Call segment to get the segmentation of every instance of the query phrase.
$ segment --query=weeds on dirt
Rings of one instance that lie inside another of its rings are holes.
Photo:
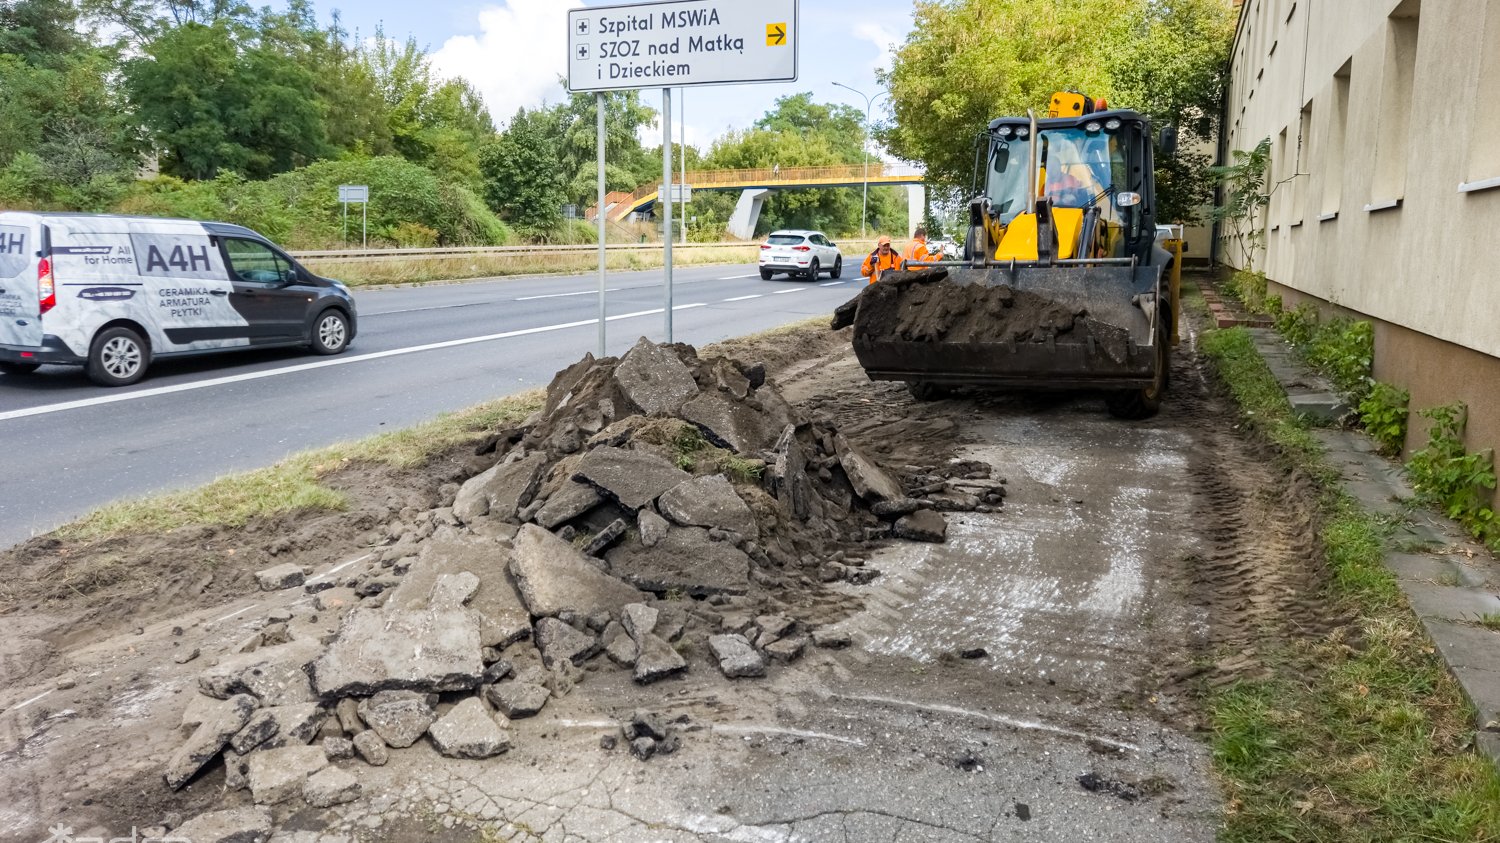
[[[1438,840],[1493,840],[1500,835],[1500,776],[1490,762],[1473,751],[1473,714],[1458,686],[1422,632],[1382,559],[1391,526],[1366,512],[1338,489],[1316,441],[1296,416],[1243,328],[1207,332],[1202,344],[1256,432],[1275,443],[1290,467],[1317,478],[1323,490],[1319,504],[1320,536],[1330,574],[1328,602],[1339,613],[1355,620],[1323,637],[1296,637],[1259,649],[1271,675],[1208,692],[1213,756],[1229,801],[1222,841],[1306,840],[1337,841]]]
[[[470,441],[505,424],[517,422],[541,406],[542,392],[533,390],[442,416],[420,425],[322,449],[296,454],[268,468],[228,475],[197,489],[112,504],[57,530],[58,538],[89,541],[120,535],[165,532],[185,526],[209,524],[239,527],[252,519],[292,511],[340,511],[348,506],[347,496],[324,483],[329,476],[356,463],[381,463],[400,468],[413,468],[458,445]]]

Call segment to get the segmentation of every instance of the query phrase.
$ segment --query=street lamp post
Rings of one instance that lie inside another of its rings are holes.
[[[870,120],[871,107],[874,100],[878,100],[882,96],[889,96],[889,92],[883,91],[876,94],[873,98],[850,86],[837,82],[832,82],[835,86],[847,89],[863,97],[866,101],[864,149],[863,191],[862,210],[862,238],[867,237],[868,189],[868,180]]]

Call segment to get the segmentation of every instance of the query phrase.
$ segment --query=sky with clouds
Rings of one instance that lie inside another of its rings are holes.
[[[482,93],[498,125],[503,125],[517,109],[560,100],[564,93],[557,79],[565,73],[567,9],[620,4],[595,0],[496,0],[489,2],[440,2],[414,3],[409,0],[362,0],[354,4],[319,4],[320,15],[339,7],[346,28],[366,36],[382,25],[390,38],[413,36],[430,51],[439,74],[466,77]],[[865,99],[832,84],[839,81],[872,96],[878,92],[875,69],[888,65],[891,46],[904,39],[911,26],[910,0],[802,0],[800,7],[801,31],[800,81],[794,83],[687,89],[680,99],[674,91],[674,119],[685,115],[688,144],[703,147],[728,130],[748,127],[781,96],[810,90],[818,101],[847,103],[864,110]],[[660,108],[660,90],[645,91],[646,102]],[[877,115],[883,101],[875,102]]]

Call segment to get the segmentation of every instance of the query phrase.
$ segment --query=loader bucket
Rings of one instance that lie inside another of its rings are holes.
[[[961,264],[885,275],[860,294],[853,318],[853,347],[859,362],[871,379],[988,387],[1141,389],[1151,386],[1165,358],[1159,339],[1157,305],[1161,267],[1121,265],[1006,265]]]

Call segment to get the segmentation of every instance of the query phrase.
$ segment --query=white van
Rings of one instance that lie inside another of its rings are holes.
[[[314,275],[265,238],[247,228],[223,223],[86,214],[0,212],[0,372],[10,376],[29,374],[44,364],[82,365],[93,382],[107,386],[124,386],[140,380],[152,360],[234,349],[305,345],[318,354],[340,354],[356,334],[356,309],[351,293],[342,283]]]

